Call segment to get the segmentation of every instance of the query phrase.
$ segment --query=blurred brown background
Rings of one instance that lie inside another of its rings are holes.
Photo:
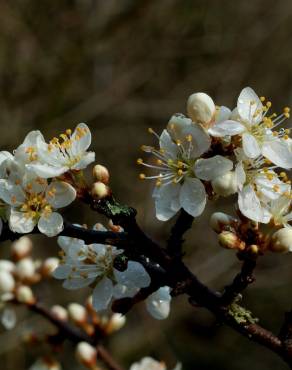
[[[138,182],[135,162],[142,144],[153,144],[153,138],[146,133],[149,126],[161,132],[172,112],[185,112],[185,102],[190,93],[203,90],[213,96],[217,104],[234,105],[241,88],[249,84],[260,94],[271,98],[276,110],[292,103],[292,2],[288,0],[273,1],[149,0],[29,0],[9,1],[1,0],[0,5],[0,103],[1,121],[0,150],[13,150],[30,130],[39,129],[49,138],[82,121],[88,122],[93,134],[92,148],[96,151],[97,162],[105,164],[111,171],[113,189],[119,199],[136,207],[139,212],[139,222],[154,239],[164,242],[172,222],[166,224],[155,221],[150,184]],[[286,369],[285,365],[275,355],[215,322],[214,318],[203,309],[190,309],[184,296],[173,301],[170,319],[159,323],[148,316],[142,303],[128,315],[128,326],[112,339],[110,347],[115,356],[127,365],[145,355],[152,355],[172,365],[178,360],[182,361],[184,370],[207,370]],[[285,311],[291,307],[291,256],[268,255],[261,259],[257,273],[257,281],[246,293],[244,301],[268,328],[278,332]],[[226,201],[211,206],[204,217],[196,221],[186,244],[187,262],[203,281],[216,288],[220,288],[232,278],[239,266],[233,253],[219,249],[212,231],[208,227],[208,216],[216,206],[226,210]],[[45,322],[19,309],[20,324],[16,330],[0,333],[0,358],[2,370],[20,370],[28,368],[36,351],[31,351],[22,345],[20,338],[24,331],[37,323],[40,331]],[[49,304],[57,301],[64,304],[74,299],[82,301],[86,294],[65,294],[58,281],[40,289],[41,298]],[[96,215],[75,205],[67,216],[72,222],[97,222]],[[55,240],[36,238],[36,255],[53,255],[57,250]],[[73,358],[70,345],[62,359],[64,369],[79,369]],[[3,248],[1,258],[7,253]]]

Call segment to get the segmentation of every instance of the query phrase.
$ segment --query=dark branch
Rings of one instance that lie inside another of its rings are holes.
[[[182,209],[173,227],[172,226],[170,237],[167,244],[167,249],[170,255],[176,256],[179,257],[182,255],[182,246],[184,241],[183,237],[186,231],[191,228],[194,218],[194,217],[190,215],[185,211]]]

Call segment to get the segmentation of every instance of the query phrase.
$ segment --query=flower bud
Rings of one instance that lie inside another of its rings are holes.
[[[98,181],[100,182],[95,182],[92,186],[91,193],[93,196],[94,197],[100,199],[107,197],[110,193],[110,191],[109,187],[102,182]]]
[[[86,342],[79,342],[77,346],[75,351],[76,357],[79,362],[85,366],[90,369],[94,367],[96,365],[97,357],[97,350],[92,346]]]
[[[81,305],[77,303],[72,303],[68,305],[68,313],[71,320],[78,324],[82,324],[86,323],[87,317],[87,312],[85,308]]]
[[[47,358],[41,358],[36,361],[30,368],[30,370],[61,370],[62,368],[59,362],[51,358]]]
[[[123,315],[119,313],[114,313],[110,318],[106,329],[107,333],[111,333],[119,330],[125,325],[126,321],[126,317]]]
[[[9,272],[5,271],[0,271],[0,294],[9,293],[13,291],[15,287],[15,281],[13,277]]]
[[[35,303],[35,298],[31,289],[29,286],[21,285],[23,286],[19,286],[16,290],[16,298],[18,301],[18,302],[30,305]]]
[[[286,228],[284,227],[273,234],[271,242],[269,247],[271,251],[275,252],[284,253],[291,252],[292,250],[292,229],[287,227]]]
[[[96,180],[105,184],[108,184],[109,182],[109,172],[107,168],[105,166],[97,164],[97,165],[94,166],[93,171],[93,176],[95,179]]]
[[[221,176],[219,176],[212,180],[211,184],[215,193],[221,196],[228,196],[233,194],[236,193],[237,189],[237,184],[236,177],[234,171],[230,171],[225,174]]]
[[[245,243],[239,239],[237,235],[231,232],[227,231],[224,231],[220,233],[218,239],[220,245],[225,248],[229,249],[233,249],[244,250],[245,248]]]
[[[8,260],[3,260],[5,259],[1,260],[0,261],[0,271],[5,271],[9,273],[13,273],[15,270],[15,264],[12,262]]]
[[[21,259],[16,265],[16,274],[19,278],[21,280],[29,280],[29,281],[33,280],[36,272],[35,265],[32,259],[27,257],[28,258]]]
[[[58,320],[63,321],[67,321],[68,319],[68,314],[67,310],[63,307],[59,305],[55,305],[51,307],[51,312]]]
[[[55,257],[50,257],[45,260],[42,267],[42,272],[44,276],[48,277],[52,276],[53,271],[58,267],[59,263],[59,259]]]
[[[12,242],[11,250],[12,254],[12,258],[17,261],[30,255],[33,246],[32,242],[30,238],[26,236],[24,236],[20,238],[13,243]]]
[[[204,93],[195,93],[191,95],[190,95],[187,101],[187,112],[192,121],[200,123],[207,126],[214,117],[216,110],[215,104],[210,96]]]
[[[235,223],[237,222],[237,219],[227,214],[220,212],[216,212],[212,214],[210,220],[210,226],[215,232],[219,233],[223,231],[225,227]]]

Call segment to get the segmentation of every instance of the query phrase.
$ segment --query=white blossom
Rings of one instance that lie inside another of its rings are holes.
[[[246,156],[253,159],[257,158],[261,155],[268,159],[277,166],[285,168],[292,168],[292,153],[289,142],[289,130],[281,129],[278,131],[274,130],[286,119],[289,118],[289,108],[285,108],[282,114],[278,116],[276,114],[268,115],[268,112],[271,106],[271,102],[267,102],[263,105],[264,98],[259,98],[255,92],[250,87],[246,87],[240,93],[237,104],[237,110],[238,116],[236,116],[217,121],[213,127],[208,130],[212,136],[219,137],[240,135],[242,147]]]
[[[124,252],[113,246],[97,244],[86,245],[82,240],[66,237],[59,237],[58,242],[62,249],[64,255],[62,261],[53,274],[56,279],[65,279],[63,286],[68,289],[78,289],[95,283],[95,287],[93,291],[93,306],[96,311],[105,310],[108,306],[113,298],[131,297],[138,292],[139,288],[147,287],[150,283],[150,277],[144,268],[140,263],[133,261],[128,261],[127,267],[125,271],[119,271],[113,265],[115,258]]]
[[[85,168],[96,159],[94,152],[88,152],[87,150],[91,143],[91,133],[88,127],[85,123],[80,123],[72,134],[70,129],[66,130],[66,133],[60,135],[60,138],[54,138],[47,144],[41,135],[36,138],[36,147],[38,162],[25,165],[28,169],[33,170],[36,174],[42,178],[48,178],[57,177],[65,173],[70,170],[80,170]]]
[[[230,160],[219,155],[209,158],[200,158],[200,156],[209,150],[211,143],[210,138],[203,128],[198,124],[194,124],[191,120],[181,115],[176,115],[171,118],[168,129],[163,131],[160,137],[151,129],[150,130],[159,140],[160,150],[145,145],[141,148],[146,152],[151,153],[157,158],[155,165],[144,163],[142,159],[138,159],[138,163],[158,171],[158,175],[152,176],[147,176],[140,174],[141,179],[156,179],[156,187],[153,193],[156,209],[156,217],[162,221],[166,221],[176,214],[181,208],[194,217],[198,216],[204,211],[207,197],[204,185],[202,181],[210,181],[219,176],[224,174],[233,168],[233,164]]]
[[[160,320],[165,319],[169,316],[170,310],[170,303],[171,301],[170,288],[167,286],[159,288],[156,292],[155,292],[150,295],[146,300],[146,306],[148,311],[155,319]]]
[[[165,363],[161,362],[159,362],[150,357],[145,357],[139,362],[133,363],[131,366],[129,370],[167,370]],[[172,370],[181,370],[181,364],[177,364],[175,368]]]

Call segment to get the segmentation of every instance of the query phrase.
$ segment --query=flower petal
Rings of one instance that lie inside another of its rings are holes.
[[[75,156],[84,153],[89,147],[92,141],[91,134],[89,127],[84,123],[79,123],[81,124],[78,124],[73,133],[71,138],[72,142],[71,151],[73,156]]]
[[[222,156],[218,155],[215,156],[207,159],[201,159],[197,160],[194,169],[196,176],[201,179],[209,181],[219,176],[223,175],[229,171],[232,170],[233,166],[233,162],[230,160]]]
[[[26,214],[22,212],[17,211],[12,208],[10,212],[9,221],[9,227],[13,232],[20,233],[27,233],[31,232],[34,228],[36,224],[35,220],[34,219],[30,217],[26,217]]]
[[[85,168],[91,163],[95,161],[95,153],[93,152],[88,152],[82,156],[81,160],[71,167],[71,169],[80,170]]]
[[[191,144],[191,157],[193,158],[197,158],[199,157],[208,150],[211,144],[211,140],[210,137],[201,125],[193,123],[192,125],[188,126],[184,129],[182,131],[182,136],[181,140],[186,148]],[[192,139],[190,143],[185,139],[190,136],[191,136]]]
[[[235,173],[237,185],[240,190],[241,190],[246,180],[246,175],[243,166],[242,161],[241,161],[236,165],[235,169]]]
[[[155,188],[153,196],[155,198],[156,216],[158,220],[162,221],[166,221],[175,215],[181,207],[179,201],[180,184],[171,184],[167,185],[163,185],[159,188]]]
[[[46,191],[46,198],[50,204],[53,208],[60,208],[65,207],[72,203],[75,200],[76,196],[76,190],[69,184],[65,182],[61,181],[52,181],[50,185],[48,187]]]
[[[248,218],[257,222],[266,223],[270,221],[271,216],[267,210],[263,208],[260,201],[251,185],[243,186],[243,190],[238,193],[238,200],[239,208],[242,214]]]
[[[167,130],[163,130],[159,140],[160,144],[160,147],[165,153],[169,158],[176,159],[177,155],[179,150],[178,147],[173,141],[170,135]]]
[[[194,217],[199,216],[204,210],[206,203],[206,194],[204,186],[200,180],[187,178],[181,188],[180,195],[179,197],[181,206],[185,211]]]
[[[262,103],[257,95],[253,89],[249,87],[245,87],[241,92],[238,98],[237,106],[238,110],[238,112],[241,118],[251,123],[257,123],[261,121],[262,119]]]
[[[150,295],[145,301],[147,310],[155,319],[160,320],[166,319],[169,315],[170,309],[170,303],[171,301],[170,288],[167,286],[159,288],[156,292],[155,292]]]
[[[75,278],[70,278],[64,281],[63,284],[62,284],[65,289],[71,290],[80,289],[86,287],[95,281],[96,277],[91,277],[87,278],[79,277],[77,278],[73,277]]]
[[[242,136],[242,144],[245,155],[249,158],[257,158],[260,154],[261,156],[261,150],[259,145],[255,137],[252,135],[248,133],[244,133]]]
[[[218,111],[217,110],[216,123],[225,121],[229,119],[231,114],[231,110],[228,107],[222,106],[221,105]]]
[[[52,237],[58,235],[63,229],[63,220],[62,216],[58,213],[53,211],[50,215],[46,216],[42,215],[39,220],[38,223],[38,227],[39,231],[49,237]]]
[[[124,271],[120,271],[116,269],[114,269],[114,275],[116,279],[118,284],[129,286],[133,285],[139,288],[146,287],[150,285],[151,279],[149,275],[145,269],[142,264],[134,261],[129,261],[128,264],[127,269]]]
[[[208,131],[211,136],[217,137],[232,136],[240,134],[245,131],[245,127],[239,122],[231,120],[225,120],[227,121],[222,121],[215,123],[215,125],[211,128]]]
[[[93,301],[92,301],[94,309],[98,312],[107,309],[108,306],[111,300],[113,292],[113,284],[111,280],[106,277],[104,277],[96,286],[94,290],[93,291]]]
[[[32,171],[38,176],[45,179],[50,178],[57,177],[63,174],[69,170],[70,169],[66,166],[53,166],[48,164],[44,164],[37,163],[33,164],[27,164],[26,167],[27,169]]]
[[[279,140],[275,140],[269,141],[264,143],[262,150],[262,154],[273,163],[280,167],[287,169],[288,169],[292,168],[292,152],[290,149],[289,144],[287,141],[278,139]]]

